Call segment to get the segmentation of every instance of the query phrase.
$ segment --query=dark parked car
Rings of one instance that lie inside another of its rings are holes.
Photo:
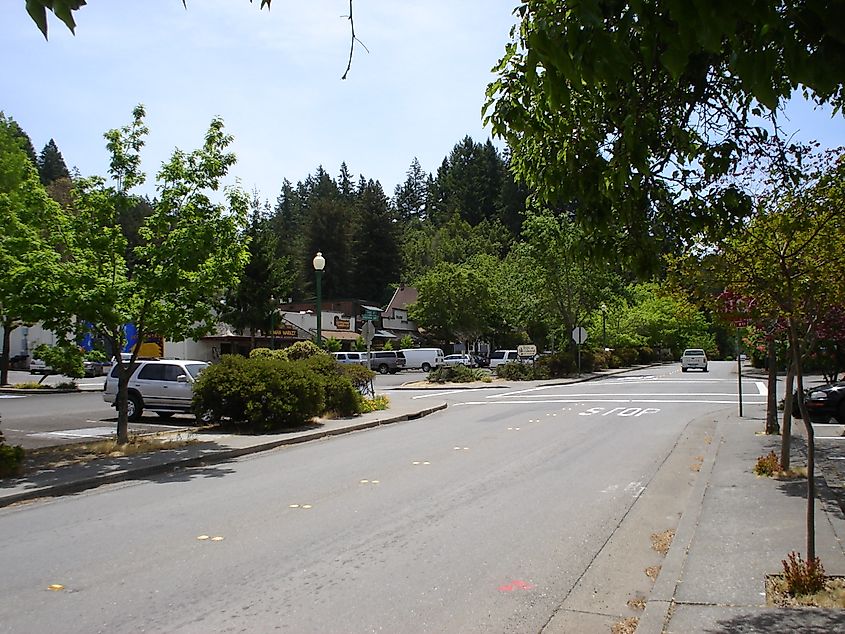
[[[394,374],[405,367],[406,361],[403,351],[376,351],[371,354],[370,365],[371,369],[377,371],[381,374],[385,374],[389,373]]]
[[[805,403],[812,423],[827,423],[832,418],[836,419],[839,424],[845,425],[845,381],[812,388],[805,389]],[[801,417],[798,405],[798,395],[796,391],[793,395],[792,413],[795,417]]]

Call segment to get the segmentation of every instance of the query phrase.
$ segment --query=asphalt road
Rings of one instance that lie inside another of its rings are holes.
[[[91,440],[114,435],[116,427],[116,414],[114,409],[103,401],[101,389],[105,378],[100,377],[79,380],[80,385],[88,385],[101,390],[75,393],[43,394],[0,394],[0,426],[9,444],[20,445],[26,449]],[[140,421],[130,424],[130,433],[146,433],[184,428],[195,424],[195,418],[191,415],[176,414],[167,422],[152,412],[145,412]],[[395,375],[376,375],[374,382],[377,390],[388,390],[405,382],[422,380],[426,375],[420,372],[402,372]],[[23,372],[12,372],[11,383],[20,383],[40,379]],[[58,376],[48,376],[45,382],[54,385],[66,379]]]
[[[682,373],[675,364],[622,377],[561,387],[466,391],[403,392],[401,398],[451,402],[447,410],[420,420],[289,447],[223,464],[108,486],[73,496],[0,510],[0,596],[0,632],[233,632],[541,632],[573,595],[620,533],[632,525],[636,505],[660,479],[670,486],[649,516],[667,524],[678,512],[667,510],[693,475],[686,458],[665,472],[697,421],[711,421],[736,403],[736,381],[729,364],[711,363],[711,373]],[[587,604],[598,605],[632,569],[644,583],[639,550],[650,551],[647,543],[625,549],[587,594]],[[746,402],[762,402],[763,382],[749,380],[742,386]]]

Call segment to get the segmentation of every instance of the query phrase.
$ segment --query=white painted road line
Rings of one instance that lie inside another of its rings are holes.
[[[503,404],[508,405],[519,404],[528,405],[532,404],[585,403],[657,403],[680,404],[721,404],[734,405],[738,404],[738,400],[706,400],[684,399],[602,399],[577,398],[579,399],[547,399],[525,400],[503,400],[473,401],[458,403],[458,405],[482,405]],[[752,405],[765,405],[765,401],[754,401],[743,398],[743,404]]]
[[[756,384],[758,389],[759,395],[763,396],[767,396],[768,394],[768,390],[766,384],[760,381],[757,381]]]
[[[454,394],[470,392],[489,389],[487,388],[471,388],[467,389],[459,389],[419,395],[412,397],[412,400],[420,399],[425,398],[437,397]]]
[[[709,393],[699,392],[677,393],[670,394],[664,393],[614,393],[589,393],[567,394],[553,394],[539,395],[535,398],[573,398],[602,396],[606,397],[621,396],[633,398],[648,397],[695,397],[699,396],[718,397],[736,397],[736,392],[720,393]],[[511,398],[511,392],[506,394],[486,396],[488,399],[503,398]]]

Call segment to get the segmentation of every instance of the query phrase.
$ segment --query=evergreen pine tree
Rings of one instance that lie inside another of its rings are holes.
[[[13,118],[5,118],[6,122],[8,126],[8,130],[12,137],[18,140],[20,146],[24,151],[31,162],[33,166],[37,166],[38,162],[36,153],[34,147],[30,138],[27,134]],[[0,118],[3,117],[3,112],[0,110]]]
[[[58,148],[52,137],[42,150],[38,158],[37,165],[39,174],[42,184],[47,185],[61,178],[70,178],[70,173]]]
[[[353,240],[356,263],[354,279],[355,297],[379,303],[385,303],[389,298],[389,284],[400,281],[401,253],[399,227],[389,201],[378,181],[369,180],[365,182],[362,176],[358,191],[358,201]]]

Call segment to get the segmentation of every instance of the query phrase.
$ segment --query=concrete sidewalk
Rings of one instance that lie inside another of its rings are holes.
[[[639,634],[714,632],[824,632],[845,631],[845,610],[826,610],[815,608],[789,609],[766,606],[765,575],[782,573],[782,561],[793,550],[806,555],[806,481],[763,478],[752,473],[757,458],[773,450],[779,452],[781,436],[766,436],[759,433],[764,428],[764,407],[753,405],[742,419],[727,410],[718,423],[715,437],[710,445],[689,503],[683,515],[637,630]],[[822,474],[817,473],[818,497],[815,503],[816,551],[828,575],[845,575],[845,516],[827,488]],[[793,446],[794,465],[806,465],[804,457],[798,457],[804,444],[799,436]]]

